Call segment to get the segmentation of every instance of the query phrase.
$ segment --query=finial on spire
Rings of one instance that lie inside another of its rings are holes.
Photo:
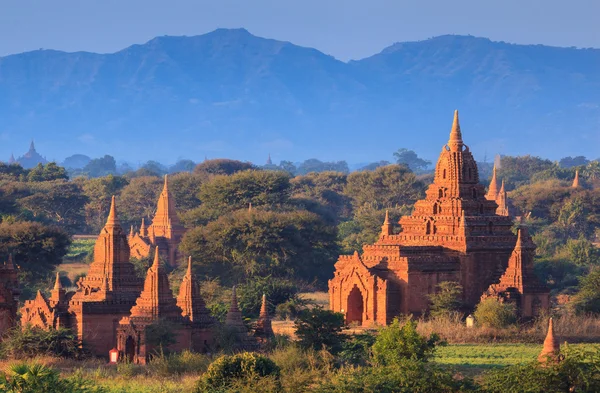
[[[386,212],[384,222],[382,226],[382,235],[384,235],[388,236],[393,234],[393,229],[391,224],[389,220],[389,212],[386,208]]]
[[[260,311],[259,318],[268,318],[267,300],[266,295],[267,294],[263,294],[262,297],[262,302]]]
[[[463,144],[461,131],[460,127],[458,114],[458,110],[455,109],[453,122],[448,143],[449,146],[452,151],[459,151]]]
[[[54,290],[58,290],[62,289],[62,285],[60,281],[60,273],[58,272],[56,272],[56,277],[54,286]]]
[[[132,224],[130,227],[130,232],[129,237],[132,238],[134,237],[134,228]]]
[[[164,177],[164,190],[168,190],[168,174],[165,174]]]
[[[230,309],[229,311],[231,312],[231,311],[235,312],[238,311],[238,304],[237,299],[236,286],[233,286],[232,291],[232,295]]]
[[[192,275],[192,258],[193,257],[189,256],[188,259],[187,276],[191,277]]]
[[[30,152],[31,152],[35,151],[34,140],[33,138],[30,143],[30,149],[29,147]]]
[[[11,252],[8,256],[8,260],[6,264],[7,269],[13,270],[15,267],[13,261],[13,257]]]
[[[116,207],[115,196],[113,195],[111,199],[111,204],[107,221],[106,225],[116,225],[119,223],[116,211]]]
[[[576,170],[574,179],[572,184],[572,188],[579,188],[579,172],[580,171]]]
[[[497,174],[496,164],[494,163],[493,167],[492,176],[486,197],[489,200],[494,200],[496,199],[498,195],[498,191]]]
[[[248,211],[251,212],[252,212],[252,203],[250,202],[248,206]]]
[[[523,244],[522,243],[522,230],[520,227],[517,232],[517,239],[515,247],[515,249],[521,249]]]

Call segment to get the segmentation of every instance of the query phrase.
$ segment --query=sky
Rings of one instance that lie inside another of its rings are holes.
[[[201,35],[220,27],[229,28],[244,27],[255,35],[293,42],[298,45],[312,47],[343,60],[364,58],[380,51],[394,42],[420,40],[443,34],[469,34],[512,43],[600,48],[600,0],[337,0],[171,0],[167,1],[147,0],[0,0],[0,56],[43,48],[69,51],[114,52],[133,44],[139,44],[161,35]]]

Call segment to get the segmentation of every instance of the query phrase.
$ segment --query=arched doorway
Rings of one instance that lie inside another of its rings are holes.
[[[346,320],[347,323],[357,322],[359,325],[362,324],[363,316],[363,310],[364,304],[363,297],[357,285],[355,285],[350,292],[348,298]]]
[[[131,363],[134,361],[135,353],[135,340],[132,336],[128,336],[125,343],[125,358],[127,362]]]

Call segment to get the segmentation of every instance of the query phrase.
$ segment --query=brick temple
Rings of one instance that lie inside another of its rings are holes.
[[[133,265],[130,261],[130,248],[128,238],[120,224],[117,212],[116,201],[113,196],[107,221],[96,241],[94,249],[94,258],[87,275],[78,281],[76,291],[67,292],[62,286],[57,272],[55,284],[48,297],[39,291],[34,299],[26,301],[21,310],[21,326],[33,325],[44,329],[59,328],[70,328],[90,351],[97,356],[107,356],[110,350],[116,347],[121,357],[143,365],[159,344],[153,340],[152,329],[162,324],[173,334],[173,342],[163,346],[163,350],[174,351],[189,350],[200,352],[216,349],[217,330],[230,330],[239,349],[250,350],[259,349],[258,341],[272,336],[270,320],[266,312],[266,299],[264,299],[256,333],[250,332],[244,325],[234,289],[231,306],[225,324],[221,325],[211,316],[200,293],[200,287],[192,273],[192,260],[188,259],[187,271],[182,280],[178,296],[174,297],[170,286],[166,269],[161,260],[163,254],[156,248],[152,265],[148,269],[145,280],[138,278]],[[13,317],[3,319],[13,324],[16,316],[18,289],[15,270],[11,263],[0,269],[0,296],[4,296],[4,303],[0,303],[0,313],[4,310]]]
[[[167,262],[172,267],[176,266],[180,257],[178,247],[185,232],[185,229],[178,218],[175,207],[174,199],[170,194],[168,186],[168,175],[164,176],[164,186],[159,198],[155,215],[151,224],[147,228],[143,218],[139,231],[135,234],[132,226],[128,239],[131,256],[137,258],[144,258],[150,256],[152,251],[155,247],[159,247],[161,251],[161,255]]]
[[[517,244],[517,237],[511,230],[513,223],[506,206],[506,193],[503,186],[498,192],[495,171],[490,188],[497,187],[487,192],[480,183],[478,169],[473,155],[463,141],[458,115],[456,110],[448,142],[443,147],[436,165],[433,182],[427,189],[425,199],[416,201],[412,215],[402,217],[399,221],[401,232],[397,233],[387,214],[379,238],[374,244],[364,245],[362,255],[357,252],[350,256],[341,255],[335,266],[334,276],[329,282],[330,309],[345,314],[347,322],[367,326],[374,324],[387,324],[399,314],[421,314],[429,310],[429,295],[434,293],[438,284],[444,281],[456,281],[463,287],[463,301],[466,308],[473,308],[491,285],[499,283],[507,268]],[[525,285],[512,290],[512,301],[532,301],[526,292],[533,286]],[[542,299],[535,311],[548,306]],[[548,290],[544,288],[545,292],[535,295],[544,298],[548,296]],[[526,280],[534,278],[528,273],[521,277]],[[502,287],[503,294],[509,288]]]

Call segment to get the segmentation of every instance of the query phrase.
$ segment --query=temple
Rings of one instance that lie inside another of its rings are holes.
[[[513,221],[508,215],[498,213],[498,204],[492,194],[500,194],[492,189],[486,194],[484,186],[479,183],[479,174],[475,160],[467,145],[463,141],[458,115],[456,110],[448,142],[443,147],[435,169],[434,180],[427,190],[425,199],[416,202],[412,215],[402,217],[399,222],[401,231],[395,234],[393,225],[386,216],[379,239],[373,244],[364,246],[362,255],[356,252],[351,256],[341,256],[335,265],[334,277],[329,281],[330,308],[334,311],[344,313],[347,322],[365,326],[376,324],[384,325],[400,314],[420,314],[429,310],[429,295],[435,292],[438,284],[444,281],[457,281],[463,288],[463,302],[466,308],[473,308],[491,285],[497,283],[506,270],[518,238],[511,231]]]
[[[509,213],[507,195],[505,188],[504,179],[502,181],[500,189],[498,189],[498,185],[496,173],[496,166],[494,163],[493,169],[492,178],[486,194],[486,199],[496,202],[498,206],[496,210],[496,214],[504,216],[509,216]]]
[[[132,227],[128,238],[131,256],[137,258],[144,258],[150,256],[152,250],[157,246],[161,251],[161,255],[172,268],[177,265],[179,257],[178,247],[185,232],[185,228],[181,224],[176,212],[174,200],[170,194],[168,186],[168,178],[165,174],[164,181],[164,186],[159,198],[155,215],[151,225],[147,228],[143,218],[138,234],[134,232]]]
[[[28,324],[45,328],[54,328],[63,327],[71,329],[93,354],[106,355],[116,342],[116,329],[120,320],[128,315],[142,289],[142,281],[136,276],[133,264],[129,260],[129,248],[126,235],[121,226],[117,214],[115,198],[113,196],[107,221],[96,241],[94,249],[94,258],[86,276],[77,281],[77,288],[75,292],[66,293],[62,287],[58,275],[49,300],[39,291],[35,299],[27,301],[22,309],[22,325]]]
[[[548,288],[540,282],[533,272],[534,266],[535,245],[525,229],[519,229],[518,233],[517,242],[509,260],[507,269],[500,279],[498,283],[492,284],[482,296],[482,299],[493,297],[497,298],[502,302],[512,302],[516,305],[520,315],[523,318],[531,318],[540,314],[540,310],[548,310],[550,301],[550,292]]]
[[[42,156],[37,152],[35,148],[34,142],[32,139],[29,150],[22,156],[15,160],[14,161],[14,156],[10,155],[14,162],[11,163],[16,163],[20,164],[24,168],[29,169],[34,167],[39,164],[47,164],[48,162],[46,158]]]
[[[261,341],[265,341],[274,336],[271,320],[268,314],[266,294],[263,294],[261,307],[259,317],[256,323],[254,331],[254,337]]]
[[[117,348],[122,357],[134,363],[145,364],[154,350],[159,348],[170,351],[181,351],[187,349],[199,352],[207,352],[214,344],[215,333],[210,329],[215,327],[215,321],[210,317],[191,274],[191,260],[183,281],[178,299],[174,298],[165,269],[159,258],[160,252],[156,250],[152,266],[148,270],[143,289],[129,315],[121,319],[117,331]],[[166,332],[168,339],[161,339],[161,328]]]
[[[18,299],[20,294],[19,285],[17,277],[17,271],[13,263],[11,254],[8,259],[0,268],[0,339],[5,332],[15,326],[17,321]]]
[[[226,316],[225,326],[229,334],[233,337],[235,342],[234,349],[242,351],[249,351],[258,349],[259,345],[257,339],[249,334],[249,330],[245,325],[243,321],[242,314],[238,306],[236,287],[234,285],[232,292],[232,297],[230,307]]]
[[[574,179],[571,187],[576,189],[580,187],[579,176],[579,172],[580,171],[576,170]]]

